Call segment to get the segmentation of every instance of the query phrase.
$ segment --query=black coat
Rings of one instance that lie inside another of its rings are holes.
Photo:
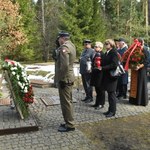
[[[101,58],[101,63],[102,63],[104,55],[105,54],[101,51],[102,52],[96,52],[94,57],[92,61],[92,67],[91,80],[90,85],[93,86],[97,87],[101,87],[102,83],[101,85],[102,79],[103,72],[101,70],[95,69],[94,65],[95,59],[98,53],[100,54]]]
[[[109,92],[116,91],[117,83],[117,78],[115,78],[111,77],[110,72],[112,70],[116,69],[118,65],[119,57],[118,59],[117,51],[115,49],[111,49],[113,50],[110,50],[108,54],[105,54],[102,62],[102,70],[103,74],[102,81],[102,89],[107,91]]]

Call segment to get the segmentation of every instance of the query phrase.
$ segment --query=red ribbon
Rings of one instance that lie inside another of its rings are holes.
[[[8,62],[10,62],[13,66],[15,64],[14,61],[6,58],[5,61]]]
[[[128,48],[128,50],[124,53],[123,58],[124,59],[124,57],[125,57],[126,53],[129,53],[128,57],[124,68],[127,72],[129,68],[129,61],[130,61],[130,58],[135,49],[138,47],[140,47],[141,46],[141,43],[136,39],[134,40],[134,43]],[[131,50],[131,53],[130,50]],[[132,49],[132,50],[131,49]],[[130,52],[130,53],[129,52]]]

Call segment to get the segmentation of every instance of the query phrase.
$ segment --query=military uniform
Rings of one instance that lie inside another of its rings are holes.
[[[72,95],[72,91],[73,83],[75,79],[73,68],[73,64],[75,60],[76,56],[76,49],[73,43],[69,40],[67,40],[64,44],[59,47],[57,55],[57,80],[59,84],[58,85],[60,100],[62,112],[64,118],[65,124],[66,122],[65,126],[69,128],[74,128],[73,110],[73,107],[72,102],[73,104]]]
[[[55,42],[56,48],[53,50],[52,57],[54,59],[55,63],[55,70],[54,83],[54,87],[58,88],[56,87],[58,87],[57,78],[57,69],[56,65],[57,57],[58,52],[57,52],[59,47],[60,47],[59,41],[57,40],[59,40],[59,36],[58,36]]]
[[[90,86],[91,76],[91,71],[90,73],[87,69],[87,61],[89,61],[90,59],[91,63],[94,56],[95,52],[92,48],[85,48],[82,53],[80,59],[80,72],[82,79],[83,86],[85,91],[86,95],[85,99],[82,101],[89,102],[93,101],[93,89],[91,85]],[[91,43],[90,40],[85,40],[84,43]]]

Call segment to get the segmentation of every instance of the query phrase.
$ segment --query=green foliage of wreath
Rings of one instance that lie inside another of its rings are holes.
[[[5,73],[6,82],[7,80],[8,82],[10,91],[12,95],[16,108],[19,108],[23,117],[23,118],[27,118],[29,115],[29,109],[28,105],[32,103],[33,103],[34,97],[34,95],[32,87],[30,84],[28,77],[25,71],[23,66],[18,62],[17,62],[10,60],[7,59],[3,62],[2,67],[5,72],[7,72],[7,77]]]

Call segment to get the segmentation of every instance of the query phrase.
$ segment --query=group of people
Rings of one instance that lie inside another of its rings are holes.
[[[107,39],[104,43],[104,45],[100,42],[96,42],[93,50],[90,40],[85,40],[84,43],[84,49],[81,55],[80,60],[80,73],[82,77],[83,86],[85,90],[86,95],[85,99],[81,100],[87,103],[92,102],[93,100],[93,86],[95,87],[96,95],[96,100],[94,105],[95,109],[99,109],[104,107],[105,101],[105,92],[106,90],[108,94],[108,98],[109,106],[108,111],[103,114],[107,116],[105,117],[111,117],[115,115],[116,111],[116,103],[117,99],[116,94],[117,82],[117,78],[113,78],[110,74],[110,70],[115,70],[118,65],[118,63],[119,59],[118,54],[115,48],[116,46],[115,42],[111,39]],[[88,59],[90,58],[91,60],[91,69],[88,70],[87,67]],[[106,50],[105,54],[102,50],[103,50],[103,46],[104,46]]]
[[[119,98],[127,98],[128,71],[126,69],[125,73],[117,78],[112,77],[110,73],[111,70],[115,70],[120,62],[125,66],[127,62],[122,62],[123,54],[127,51],[128,47],[124,39],[121,38],[116,40],[110,39],[105,40],[104,44],[99,41],[95,42],[94,49],[92,46],[92,42],[89,40],[84,40],[83,42],[84,48],[81,54],[80,61],[80,72],[82,79],[82,81],[86,96],[82,101],[86,103],[89,103],[93,101],[93,87],[95,87],[96,95],[96,100],[94,105],[91,105],[96,109],[100,109],[104,107],[105,103],[105,91],[108,95],[108,100],[109,104],[108,111],[103,113],[106,117],[110,117],[115,116],[116,112],[116,103]],[[72,97],[72,91],[73,85],[75,78],[73,68],[73,64],[76,58],[76,49],[74,44],[70,41],[70,37],[69,33],[61,32],[58,36],[57,41],[59,45],[57,48],[56,57],[56,67],[57,81],[62,112],[65,123],[61,124],[58,129],[59,132],[63,132],[74,131],[75,129],[73,114]],[[129,101],[131,104],[147,106],[148,102],[147,84],[146,77],[146,69],[148,62],[148,54],[144,45],[144,40],[139,40],[141,43],[142,50],[145,57],[143,62],[135,68],[139,75],[137,77],[137,94],[134,98],[129,96]],[[106,52],[104,54],[103,48]]]
[[[110,73],[111,70],[115,69],[120,61],[125,68],[126,63],[123,59],[123,57],[124,53],[128,50],[128,46],[126,43],[125,39],[121,38],[117,39],[107,39],[104,43],[104,45],[100,42],[95,42],[94,50],[92,47],[91,42],[90,40],[85,40],[84,43],[84,47],[80,60],[80,73],[82,77],[83,86],[86,94],[86,96],[82,101],[86,102],[84,103],[89,103],[93,101],[93,96],[91,91],[93,90],[93,86],[95,87],[96,95],[96,100],[94,105],[91,105],[96,109],[100,109],[104,107],[105,101],[105,92],[106,90],[108,94],[108,98],[109,106],[108,111],[105,113],[106,117],[111,117],[115,115],[116,111],[116,103],[117,99],[127,99],[128,85],[128,70],[125,70],[125,73],[120,76],[116,78],[112,77]],[[132,72],[136,71],[137,76],[137,81],[136,90],[132,90],[135,86],[131,86],[130,92],[133,93],[132,91],[136,91],[136,96],[133,97],[131,93],[129,96],[129,103],[133,104],[138,105],[146,106],[148,104],[147,81],[147,66],[149,62],[149,53],[146,46],[144,44],[144,40],[142,39],[137,39],[138,43],[140,43],[140,48],[144,57],[142,63],[137,66],[133,69],[131,69],[131,81],[134,77]],[[90,57],[91,61],[91,70],[86,69]],[[103,45],[104,46],[106,51],[105,53],[101,50],[103,50]],[[130,82],[134,84],[136,83],[134,82]]]

